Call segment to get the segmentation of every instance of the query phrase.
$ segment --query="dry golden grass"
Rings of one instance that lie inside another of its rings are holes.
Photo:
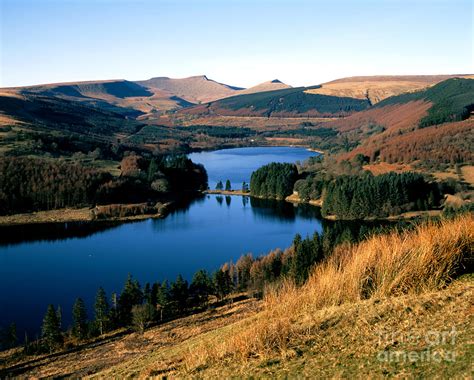
[[[356,77],[344,78],[323,84],[321,88],[312,89],[305,91],[308,93],[350,97],[364,99],[368,97],[373,104],[377,103],[386,98],[407,92],[411,92],[426,88],[453,77],[458,77],[455,75],[434,75],[432,76],[378,76]],[[468,78],[472,78],[472,75],[462,75],[459,77]]]
[[[469,183],[470,185],[474,187],[474,166],[472,165],[466,165],[461,168],[462,175],[465,182]]]
[[[393,164],[384,162],[380,162],[375,164],[364,165],[364,170],[369,170],[372,174],[377,175],[383,174],[391,172],[401,173],[409,171],[414,171],[414,169],[410,166],[412,165],[404,164]]]
[[[293,355],[292,342],[297,342],[305,338],[308,333],[306,327],[313,324],[304,323],[322,310],[369,299],[383,299],[404,295],[415,295],[440,289],[450,282],[453,275],[461,264],[462,259],[472,255],[474,251],[474,216],[468,215],[452,221],[432,222],[416,227],[413,231],[374,236],[355,246],[340,246],[326,262],[316,267],[307,283],[301,289],[289,282],[284,283],[280,289],[267,292],[264,309],[256,318],[239,326],[234,333],[219,341],[193,348],[186,357],[186,369],[191,370],[231,357],[244,362],[250,358],[265,358],[275,354],[283,358]]]
[[[322,122],[326,122],[334,120],[340,120],[337,118],[320,118],[312,117],[308,118],[304,117],[273,117],[243,116],[213,116],[199,116],[179,115],[179,119],[169,120],[168,124],[173,122],[177,125],[181,125],[185,126],[196,125],[224,126],[245,127],[250,127],[256,130],[262,130],[280,128],[296,129],[299,128],[302,122],[309,122],[316,125]]]

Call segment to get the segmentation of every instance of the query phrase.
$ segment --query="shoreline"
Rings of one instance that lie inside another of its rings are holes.
[[[131,215],[115,217],[110,217],[98,218],[94,216],[94,211],[103,207],[118,206],[129,207],[138,206],[142,204],[119,204],[99,206],[94,208],[86,207],[74,209],[75,208],[66,208],[51,210],[0,216],[0,227],[17,226],[38,224],[59,223],[90,222],[104,222],[117,221],[122,222],[142,220],[153,218],[164,218],[173,202],[168,202],[164,203],[160,203],[160,206],[156,213],[146,213],[135,215]]]
[[[421,211],[409,211],[401,214],[388,216],[383,218],[371,217],[360,219],[344,219],[338,218],[334,215],[324,216],[320,218],[331,221],[344,221],[348,222],[361,221],[367,222],[408,220],[420,217],[436,217],[442,214],[442,210],[423,210]],[[316,207],[321,208],[323,203],[321,199],[315,200],[310,200],[307,202],[302,201],[296,194],[289,195],[284,199],[267,198],[254,196],[249,192],[244,193],[240,190],[232,190],[228,191],[224,190],[207,190],[202,193],[207,194],[235,196],[246,196],[259,199],[265,199],[288,202],[296,205],[303,204],[308,204]]]

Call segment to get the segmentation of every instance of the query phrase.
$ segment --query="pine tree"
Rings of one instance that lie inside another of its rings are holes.
[[[214,286],[216,294],[220,300],[224,299],[232,290],[232,283],[228,268],[223,267],[215,272],[213,278]]]
[[[249,188],[248,184],[244,181],[242,184],[242,192],[246,193],[249,192]]]
[[[107,300],[106,294],[103,288],[101,286],[98,290],[95,301],[94,308],[95,318],[95,322],[99,330],[100,336],[106,331],[109,317],[109,306]]]
[[[218,181],[215,188],[217,190],[223,190],[223,185],[222,181]]]
[[[163,315],[166,315],[168,312],[170,301],[170,292],[168,284],[168,283],[165,279],[162,283],[157,289],[157,296],[156,294],[157,302],[157,309],[159,310],[160,316],[160,321],[164,320],[163,319]]]
[[[226,182],[225,189],[226,191],[230,191],[232,190],[231,185],[231,183],[229,179],[227,179]]]
[[[152,159],[149,165],[148,169],[147,178],[150,183],[155,179],[155,174],[158,172],[159,168],[158,164],[156,160],[157,159]]]
[[[47,349],[51,352],[58,346],[62,343],[62,337],[60,327],[60,323],[56,312],[53,305],[48,305],[47,311],[43,320],[42,331],[42,336]]]
[[[176,305],[178,313],[182,313],[185,309],[187,305],[188,295],[188,284],[186,280],[179,274],[176,279],[175,283],[172,283],[170,291],[172,300]]]
[[[190,292],[192,297],[195,304],[200,305],[207,302],[208,297],[212,290],[212,281],[208,274],[205,270],[198,270],[194,275],[190,287]]]
[[[136,305],[141,304],[143,300],[143,295],[138,281],[134,280],[129,273],[123,289],[118,301],[120,322],[123,326],[130,324],[132,316],[131,311],[133,306]]]
[[[84,302],[81,298],[77,298],[73,306],[72,311],[73,322],[72,329],[72,335],[79,339],[83,339],[87,337],[87,316],[86,307]]]
[[[59,306],[57,307],[56,312],[58,320],[60,330],[62,330],[62,311],[61,306],[57,305]]]

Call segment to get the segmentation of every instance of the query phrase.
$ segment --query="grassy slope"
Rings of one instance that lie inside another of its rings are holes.
[[[7,89],[7,91],[20,94],[33,94],[60,98],[74,101],[121,113],[135,117],[143,113],[152,112],[158,110],[163,111],[193,105],[171,93],[154,88],[148,88],[137,83],[124,80],[111,80],[109,81],[101,81],[58,83],[16,88]]]
[[[340,158],[350,158],[359,153],[363,154],[373,159],[378,157],[382,162],[407,164],[418,161],[424,164],[439,166],[440,164],[471,163],[473,159],[472,150],[474,119],[469,117],[474,105],[474,79],[449,79],[422,91],[405,94],[386,99],[367,111],[360,112],[345,119],[328,122],[327,126],[338,130],[351,141],[360,145]],[[379,127],[379,131],[374,134],[370,133],[370,125]]]
[[[406,92],[410,92],[420,90],[431,86],[445,80],[455,77],[461,77],[474,78],[472,75],[408,75],[406,76],[376,76],[354,77],[343,78],[322,84],[320,88],[308,90],[309,93],[315,93],[338,96],[345,96],[362,99],[369,98],[373,105],[389,97],[399,95]]]
[[[54,97],[46,96],[36,94],[12,95],[4,94],[0,96],[0,112],[11,119],[19,121],[24,125],[28,125],[35,126],[37,130],[41,128],[77,132],[77,133],[102,135],[105,137],[109,137],[115,133],[132,133],[137,129],[138,123],[125,117],[121,114],[90,106],[77,102]]]
[[[258,116],[292,116],[296,115],[327,116],[344,115],[363,110],[369,107],[369,101],[360,99],[305,93],[310,88],[302,87],[285,89],[234,96],[216,101],[204,106],[199,106],[181,111],[184,114],[198,114],[207,113],[223,115],[239,115],[243,116],[247,115]]]
[[[10,363],[4,373],[29,376],[90,375],[109,378],[161,376],[187,377],[192,376],[219,378],[232,376],[311,377],[397,376],[402,377],[469,377],[473,356],[472,301],[474,286],[472,274],[450,283],[450,277],[472,259],[474,248],[474,216],[466,216],[457,220],[427,225],[406,233],[375,236],[353,247],[341,247],[335,255],[316,269],[307,284],[299,289],[288,283],[276,291],[270,291],[264,301],[243,301],[172,322],[148,330],[143,336],[135,334],[110,337],[102,343],[95,343],[75,352],[43,357],[16,364]],[[385,353],[414,351],[419,355],[428,350],[438,355],[455,352],[456,361],[384,361]],[[442,341],[437,339],[438,333],[449,337]],[[449,334],[454,327],[457,334],[454,338]]]
[[[433,103],[425,117],[420,120],[419,125],[422,128],[447,122],[459,121],[468,118],[474,106],[474,79],[453,78],[442,82],[424,90],[400,95],[388,98],[378,104],[377,107],[383,107],[392,104],[403,104],[408,102],[421,100]]]
[[[147,80],[134,82],[151,90],[158,89],[166,91],[189,102],[196,103],[213,101],[217,99],[223,98],[234,95],[241,89],[220,83],[209,79],[205,76],[194,76],[190,77],[177,79],[164,77],[158,77]]]

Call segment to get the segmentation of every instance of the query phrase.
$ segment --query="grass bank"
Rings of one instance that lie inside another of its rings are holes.
[[[50,223],[83,222],[107,220],[120,221],[124,221],[141,220],[151,218],[161,218],[165,216],[172,202],[157,203],[152,206],[143,203],[137,204],[115,204],[102,206],[98,206],[93,208],[88,207],[82,208],[68,208],[17,214],[0,216],[0,226],[23,225],[29,224]]]

